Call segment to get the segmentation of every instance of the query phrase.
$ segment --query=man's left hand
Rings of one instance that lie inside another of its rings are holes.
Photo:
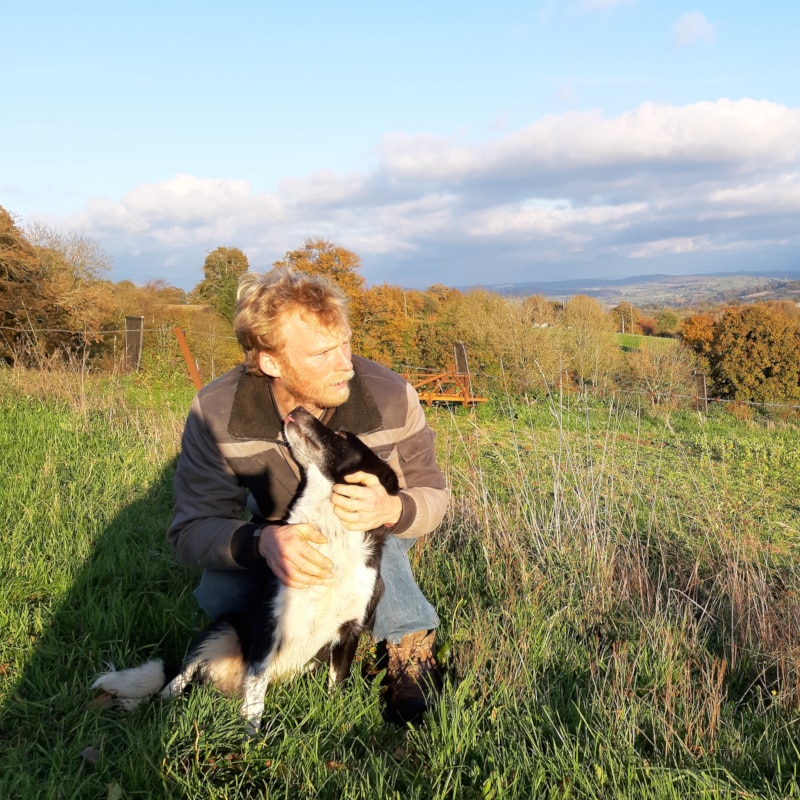
[[[367,531],[376,529],[386,525],[392,526],[399,521],[402,510],[402,502],[398,496],[389,495],[375,475],[361,471],[344,476],[345,484],[334,484],[332,499],[334,512],[345,524],[348,529],[354,531]]]

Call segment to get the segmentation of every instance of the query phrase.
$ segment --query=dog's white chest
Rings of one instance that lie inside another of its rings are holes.
[[[302,589],[293,589],[282,585],[275,599],[274,612],[277,623],[277,649],[268,667],[271,679],[301,671],[322,648],[337,642],[342,625],[351,621],[364,624],[366,612],[375,590],[379,571],[367,565],[372,554],[373,543],[362,533],[347,530],[333,512],[328,489],[325,498],[320,500],[314,486],[309,486],[290,516],[288,522],[307,522],[318,528],[329,541],[317,548],[334,563],[333,577],[321,584]]]
[[[324,646],[337,643],[342,625],[351,621],[364,624],[367,608],[374,592],[378,572],[365,564],[369,549],[364,542],[362,534],[346,532],[355,541],[345,544],[340,541],[319,548],[323,552],[332,547],[340,551],[334,560],[335,566],[333,577],[322,584],[302,589],[282,587],[275,601],[274,612],[278,621],[278,648],[269,666],[270,678],[301,672],[308,663]]]

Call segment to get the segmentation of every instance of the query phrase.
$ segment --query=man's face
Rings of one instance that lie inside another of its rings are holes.
[[[261,353],[258,364],[264,373],[273,377],[275,394],[282,411],[287,412],[299,404],[316,415],[326,408],[339,406],[347,400],[350,392],[349,383],[353,376],[350,345],[351,333],[349,326],[330,328],[323,327],[312,317],[301,316],[299,312],[290,312],[280,322],[280,339],[283,343],[279,352],[272,354]]]

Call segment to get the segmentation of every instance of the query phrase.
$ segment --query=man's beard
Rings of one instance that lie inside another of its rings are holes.
[[[323,388],[320,393],[319,397],[312,398],[317,406],[321,408],[331,408],[339,406],[346,402],[350,395],[350,382],[353,376],[352,372],[343,376],[337,380],[332,381],[330,385]]]
[[[281,379],[285,388],[298,400],[300,405],[307,405],[314,406],[320,409],[333,408],[341,405],[349,399],[350,391],[349,384],[354,375],[353,371],[345,372],[327,379],[321,387],[297,374],[290,366],[288,370],[284,366]]]

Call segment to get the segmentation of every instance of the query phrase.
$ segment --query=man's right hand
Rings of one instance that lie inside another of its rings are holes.
[[[277,578],[288,587],[300,589],[319,584],[332,576],[332,561],[320,553],[311,543],[322,544],[328,541],[315,527],[305,523],[281,525],[265,525],[259,538],[258,549]]]

